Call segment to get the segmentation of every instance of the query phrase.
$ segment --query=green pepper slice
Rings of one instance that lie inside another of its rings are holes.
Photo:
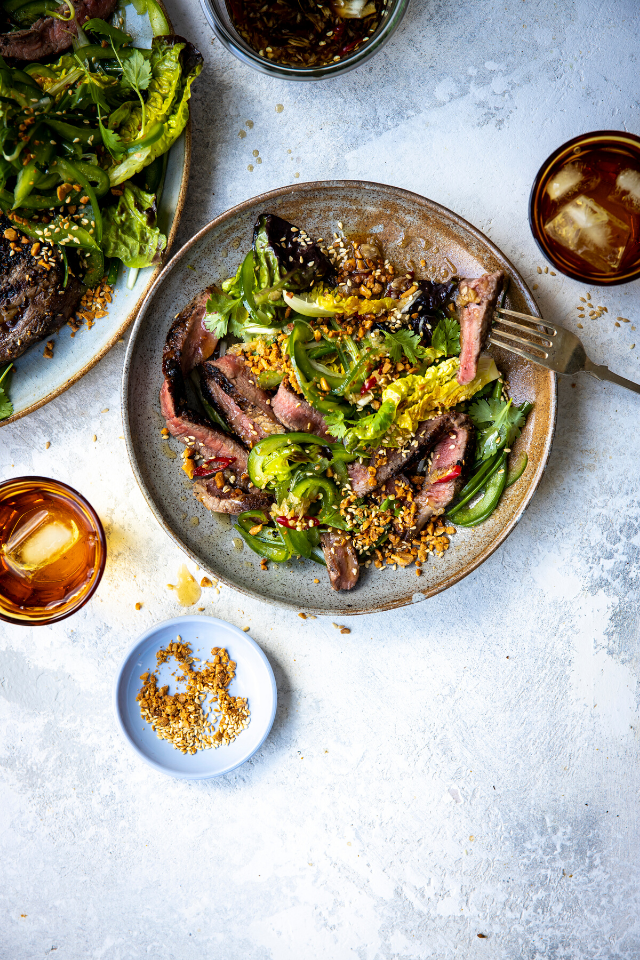
[[[63,138],[71,143],[82,143],[80,144],[91,146],[102,142],[102,136],[99,128],[94,128],[87,126],[80,127],[45,116],[43,119],[46,124]]]
[[[505,488],[508,488],[514,484],[523,474],[528,464],[528,455],[526,451],[522,451],[512,465],[509,466]]]
[[[270,313],[261,306],[256,303],[254,294],[256,283],[254,258],[254,254],[251,250],[246,256],[240,271],[240,283],[244,305],[251,317],[259,324],[263,326],[268,326],[272,323],[273,317],[273,311]]]
[[[451,509],[447,511],[447,516],[453,518],[461,508],[471,501],[485,484],[494,474],[498,470],[502,454],[499,450],[491,457],[482,463],[480,467],[472,476],[461,491],[457,503]]]
[[[458,526],[473,527],[485,521],[494,511],[500,499],[506,484],[507,474],[506,466],[507,454],[502,453],[496,471],[491,477],[486,484],[483,496],[475,506],[461,509],[457,514],[454,522]]]
[[[56,163],[57,168],[66,181],[72,184],[79,183],[84,189],[91,202],[95,225],[95,235],[99,244],[101,242],[103,229],[102,217],[96,194],[88,179],[80,169],[77,164],[73,164],[67,160],[59,157]]]
[[[275,562],[284,562],[290,558],[291,553],[280,532],[271,527],[257,535],[249,533],[250,529],[259,524],[268,524],[268,517],[262,511],[246,511],[237,517],[237,530],[250,548],[258,555]]]

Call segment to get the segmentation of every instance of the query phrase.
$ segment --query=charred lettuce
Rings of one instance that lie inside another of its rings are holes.
[[[253,245],[258,275],[258,290],[269,288],[276,285],[290,291],[308,290],[313,284],[322,280],[332,286],[336,282],[332,264],[315,241],[310,238],[304,231],[276,215],[267,213],[260,216],[254,226]]]

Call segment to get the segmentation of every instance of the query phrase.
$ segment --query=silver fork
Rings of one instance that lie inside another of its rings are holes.
[[[561,374],[572,375],[583,370],[600,380],[608,380],[640,394],[640,385],[616,374],[603,365],[594,364],[588,357],[579,338],[567,329],[530,315],[500,307],[495,310],[494,321],[508,328],[504,330],[493,327],[490,336],[490,342],[525,359]],[[526,326],[508,319],[504,315],[526,321],[532,326]]]

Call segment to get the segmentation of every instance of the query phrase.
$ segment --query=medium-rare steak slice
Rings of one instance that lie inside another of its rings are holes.
[[[475,280],[464,280],[460,282],[459,293],[461,340],[460,369],[456,378],[461,385],[470,383],[476,376],[478,360],[489,334],[494,311],[504,282],[504,274],[500,271],[490,274],[485,274]]]
[[[271,435],[286,432],[272,412],[269,395],[257,385],[250,370],[241,358],[233,354],[228,354],[214,362],[208,361],[201,365],[201,386],[203,394],[222,415],[230,427],[249,447],[253,447],[259,440]]]
[[[160,407],[170,434],[190,448],[195,450],[208,460],[220,457],[231,457],[234,461],[227,471],[230,476],[236,476],[238,484],[247,485],[247,464],[248,452],[238,441],[212,426],[208,420],[190,407],[186,397],[184,380],[178,361],[170,360],[167,364],[164,383],[160,392]]]
[[[19,232],[19,226],[0,213],[0,364],[17,359],[33,344],[54,333],[74,315],[84,289],[76,278],[69,274],[67,286],[63,287],[65,271],[63,258],[57,247],[34,242]]]
[[[237,515],[248,510],[263,510],[268,511],[273,501],[268,494],[261,492],[246,492],[242,490],[225,484],[222,488],[218,487],[214,478],[204,480],[197,480],[193,486],[194,496],[211,512]]]
[[[356,552],[351,540],[347,534],[336,530],[331,530],[321,534],[320,538],[330,580],[331,587],[336,591],[352,589],[358,581],[360,569]]]
[[[185,377],[195,367],[212,356],[219,339],[206,328],[203,321],[206,315],[206,305],[210,295],[217,289],[211,285],[195,297],[178,315],[171,326],[163,350],[163,369],[170,360],[177,360]]]
[[[289,430],[311,433],[330,442],[335,442],[335,438],[329,433],[323,416],[308,403],[304,398],[297,395],[284,380],[280,385],[277,392],[272,401],[272,411],[280,422]]]
[[[438,442],[434,448],[429,469],[421,491],[414,499],[417,508],[411,533],[418,533],[431,518],[443,514],[465,482],[473,456],[473,444],[475,433],[472,421],[465,414],[455,413],[450,416],[450,423],[446,433]]]
[[[60,20],[50,16],[41,17],[29,28],[0,35],[0,55],[24,61],[36,61],[62,52],[70,47],[77,36],[77,27],[92,18],[109,19],[117,4],[117,0],[72,0],[76,14],[74,20],[68,21]],[[69,13],[69,8],[64,4],[57,8],[57,12],[66,17]]]
[[[421,423],[414,436],[405,448],[379,448],[369,462],[364,463],[354,462],[347,467],[354,492],[360,497],[372,492],[402,470],[407,470],[420,461],[428,448],[434,444],[450,423],[451,415],[447,413]]]

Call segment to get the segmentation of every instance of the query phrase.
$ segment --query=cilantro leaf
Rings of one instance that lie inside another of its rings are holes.
[[[225,294],[213,291],[208,300],[206,306],[206,314],[204,320],[206,328],[220,339],[225,336],[228,330],[229,322],[229,316],[234,309],[241,303],[241,299],[233,299]],[[234,328],[232,332],[237,332]]]
[[[152,77],[151,65],[139,50],[135,50],[132,56],[122,62],[123,78],[122,84],[131,88],[137,92],[147,89],[151,81]]]
[[[99,115],[99,126],[102,137],[103,144],[112,156],[117,159],[122,156],[125,150],[125,146],[122,141],[121,137],[114,131],[109,129],[103,125],[101,117]]]
[[[458,321],[452,317],[445,317],[438,323],[432,336],[431,345],[434,349],[443,352],[445,356],[458,356],[460,353],[460,326]]]
[[[9,398],[8,393],[10,381],[10,371],[13,365],[11,362],[0,373],[0,421],[5,419],[13,414],[13,406]]]
[[[337,409],[333,411],[324,413],[323,415],[329,434],[339,440],[343,440],[350,428],[349,422],[345,420],[345,412]]]
[[[419,359],[423,357],[425,352],[420,343],[420,338],[418,334],[412,332],[408,329],[402,329],[395,333],[391,333],[385,332],[385,346],[392,361],[399,362],[403,353],[412,364],[418,363]]]
[[[510,447],[520,434],[525,422],[525,413],[510,400],[506,401],[500,399],[484,398],[472,404],[469,410],[469,416],[478,429],[477,446],[477,452],[478,458],[484,460],[493,455],[499,448]]]

